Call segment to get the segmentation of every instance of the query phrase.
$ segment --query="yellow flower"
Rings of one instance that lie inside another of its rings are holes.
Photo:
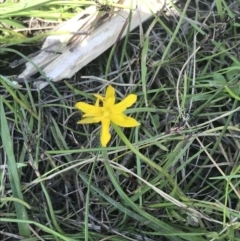
[[[101,142],[102,146],[106,147],[106,146],[109,141],[111,137],[109,130],[111,122],[121,127],[134,127],[140,125],[135,119],[127,116],[123,113],[127,108],[131,106],[136,102],[137,98],[136,94],[130,94],[119,103],[115,104],[115,91],[113,87],[109,85],[106,92],[106,96],[104,97],[98,94],[94,94],[96,101],[95,105],[91,105],[84,102],[80,102],[76,103],[75,107],[79,109],[83,112],[83,119],[77,122],[79,124],[85,124],[96,123],[101,122],[102,126],[101,133]],[[100,106],[100,101],[102,102],[102,106]]]

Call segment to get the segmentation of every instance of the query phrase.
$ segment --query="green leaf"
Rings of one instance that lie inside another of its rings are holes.
[[[240,75],[240,73],[239,64],[235,63],[233,63],[229,68],[229,70],[226,74],[227,79],[230,81],[234,79],[237,75]]]
[[[237,100],[240,100],[240,97],[238,95],[234,93],[235,91],[234,90],[232,91],[229,87],[225,86],[225,90],[228,92],[231,97]]]
[[[222,74],[214,72],[212,76],[213,77],[213,81],[212,85],[215,86],[222,86],[226,85],[227,82],[225,78]]]

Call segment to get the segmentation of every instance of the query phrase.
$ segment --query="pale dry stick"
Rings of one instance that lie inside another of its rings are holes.
[[[201,45],[194,51],[193,52],[189,57],[185,63],[180,71],[179,76],[177,82],[176,94],[177,104],[179,111],[179,115],[182,116],[182,114],[179,101],[178,94],[179,87],[181,80],[180,80],[182,73],[186,66],[190,61],[193,56],[194,60],[196,59],[196,54],[202,46],[204,42],[205,43],[208,40],[210,35],[207,35],[205,39]],[[194,69],[193,74],[194,72],[193,79],[193,85],[195,82],[196,64],[195,60],[194,63]],[[211,11],[210,11],[206,18],[205,19],[201,26],[204,26],[205,24],[205,23],[210,16],[211,15]],[[196,47],[196,41],[197,33],[194,37],[194,50]],[[192,97],[191,99],[189,109],[188,113],[191,109],[192,101]],[[215,3],[214,1],[211,7],[211,10],[212,10],[215,5]],[[194,87],[192,90],[192,95],[194,92]]]
[[[194,85],[195,87],[196,75],[196,52],[194,51],[195,54],[193,56],[193,67],[192,82],[192,87],[193,85],[192,89],[191,94],[193,96],[195,92],[195,88]],[[188,110],[188,113],[190,113],[192,107],[193,99],[192,97],[191,97]],[[193,47],[194,45],[193,49],[196,49],[196,36],[198,35],[194,35]]]
[[[46,241],[40,237],[36,231],[32,228],[30,224],[28,224],[28,226],[32,233],[41,241]],[[39,229],[38,233],[40,231]]]
[[[14,29],[11,31],[18,32],[28,31],[35,30],[46,30],[53,29],[53,28],[51,25],[50,27],[46,27],[34,28],[24,28]]]
[[[204,126],[213,122],[217,120],[230,115],[231,114],[240,110],[240,106],[234,110],[232,110],[224,114],[220,115],[220,116],[213,119],[205,122],[196,126],[196,128],[203,126]]]
[[[206,17],[202,24],[203,27],[213,12],[212,11],[216,4],[216,3],[214,0],[209,10],[209,13]],[[206,24],[206,26],[207,26],[207,25]]]
[[[93,79],[97,81],[101,82],[107,85],[109,84],[109,81],[99,77],[93,76],[81,76],[82,79]],[[124,86],[129,87],[133,87],[136,85],[132,84],[124,83],[125,84],[114,82],[114,80],[116,80],[119,76],[118,74],[116,77],[111,80],[112,83],[113,81],[115,86],[119,86],[123,87]]]
[[[191,166],[201,168],[212,168],[216,166],[213,164],[206,165],[202,165],[190,164]],[[221,162],[223,163],[218,163],[219,166],[232,166],[235,164],[231,163],[233,164],[229,164],[229,162]]]
[[[233,131],[231,130],[230,129],[231,136],[232,136],[234,141],[238,148],[239,151],[240,149],[240,144],[238,140],[233,136],[235,136]],[[232,126],[233,125],[234,126],[232,122],[230,122]]]
[[[46,173],[44,175],[40,176],[39,176],[29,184],[25,186],[31,186],[47,180],[49,180],[60,174],[64,173],[69,170],[71,170],[80,166],[81,167],[85,166],[86,164],[93,163],[95,161],[96,157],[94,157],[87,160],[79,162],[78,160],[74,160],[73,162],[77,162],[77,163],[70,166],[64,165],[58,166],[50,171],[48,173],[51,173],[53,172],[53,174],[49,174],[49,176],[46,176],[47,173]],[[61,167],[64,167],[64,169],[60,170],[58,169]],[[57,170],[59,170],[60,171],[55,172]],[[66,155],[65,153],[64,155]]]
[[[10,237],[15,239],[16,240],[21,240],[23,237],[17,234],[15,234],[7,232],[0,230],[0,236],[1,234],[8,237],[9,239]]]
[[[203,132],[200,134],[195,135],[199,137],[202,136],[204,137],[209,136],[218,137],[222,134],[218,133],[215,133]],[[240,135],[226,134],[223,136],[228,137],[236,138],[240,139]],[[236,130],[236,129],[230,127],[230,129],[228,126],[227,130],[232,131],[232,130],[236,131]],[[225,127],[221,127],[219,128],[214,128],[214,130],[219,129],[217,130],[221,130]],[[239,149],[240,151],[240,147],[238,147]],[[237,130],[238,131],[240,131],[240,130]]]
[[[179,93],[179,88],[181,81],[181,77],[183,72],[187,65],[190,61],[195,55],[199,50],[201,47],[200,45],[189,57],[182,67],[179,73],[178,79],[177,80],[176,91],[176,95],[177,105],[179,113],[179,116],[182,116],[182,111],[180,106]]]
[[[192,134],[193,139],[194,137],[198,137],[203,136],[203,137],[208,136],[218,137],[222,134],[218,133],[212,133],[210,132],[222,130],[226,127],[222,126],[221,126],[219,127],[205,131],[204,132],[193,135]],[[240,129],[234,128],[236,127],[229,126],[228,125],[227,130],[232,131],[236,131],[240,132]],[[240,135],[226,134],[225,133],[225,137],[232,137],[240,139]]]
[[[192,87],[193,85],[192,89],[191,94],[193,96],[195,92],[195,88],[194,85],[195,87],[196,73],[196,53],[197,52],[193,51],[194,55],[193,56],[193,65],[192,82]],[[191,97],[188,110],[188,113],[190,113],[192,107],[193,99],[192,97]],[[196,48],[196,41],[197,43],[196,38],[197,34],[194,35],[193,46],[193,50],[197,49]],[[181,171],[183,176],[184,178],[185,176],[185,169],[184,167]],[[181,164],[183,164],[183,160],[180,160]]]
[[[33,17],[30,18],[29,27],[29,31],[30,35],[32,32],[31,29],[32,31],[31,26],[34,19]]]

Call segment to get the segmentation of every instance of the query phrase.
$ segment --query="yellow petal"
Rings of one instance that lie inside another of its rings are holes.
[[[84,102],[77,102],[75,106],[75,107],[79,109],[83,112],[86,113],[90,113],[94,115],[98,109],[97,110],[96,106],[88,104]]]
[[[97,98],[95,103],[95,107],[98,108],[99,108],[99,98]]]
[[[115,90],[110,84],[107,88],[106,93],[106,98],[113,96],[115,96]]]
[[[96,123],[101,121],[106,118],[105,116],[101,115],[97,116],[93,117],[93,118]]]
[[[126,116],[126,115],[122,113],[120,114],[111,115],[111,117],[110,118],[113,123],[121,127],[134,127],[139,125],[141,124],[134,119],[134,118]]]
[[[113,96],[106,98],[106,99],[103,106],[105,107],[103,108],[108,108],[109,109],[114,106],[115,100],[115,96]]]
[[[98,94],[94,94],[94,95],[96,98],[102,100],[103,102],[105,98],[102,96]]]
[[[89,117],[87,118],[85,118],[77,122],[77,124],[90,124],[100,122],[93,119],[95,118]]]
[[[119,113],[124,112],[127,108],[131,106],[135,103],[137,99],[137,95],[133,94],[131,94],[129,95],[120,102],[114,105],[114,112],[117,113],[115,112]]]
[[[83,118],[88,117],[94,117],[101,116],[101,112],[102,114],[101,109],[100,109],[94,113],[89,112],[91,113],[86,113],[82,116]]]
[[[104,104],[105,109],[106,108],[110,108],[114,105],[115,101],[115,92],[114,88],[110,85],[109,85],[106,92],[106,96]]]
[[[109,134],[110,121],[109,119],[105,119],[101,121],[102,125],[101,136],[100,140],[101,138],[101,143],[103,147],[107,147],[106,146],[108,143],[111,137],[110,132]]]

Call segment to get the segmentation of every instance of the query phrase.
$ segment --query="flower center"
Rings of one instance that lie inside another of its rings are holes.
[[[105,118],[110,116],[111,111],[110,110],[109,108],[104,108],[103,115]]]

